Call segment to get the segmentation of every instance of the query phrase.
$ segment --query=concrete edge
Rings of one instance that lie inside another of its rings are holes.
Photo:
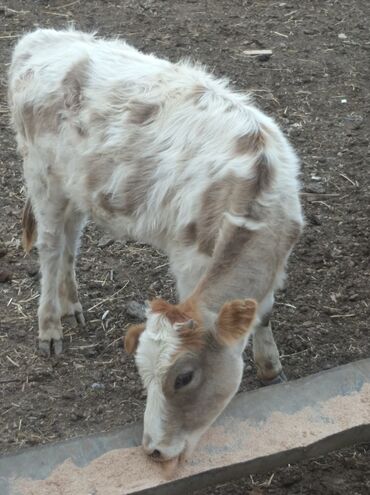
[[[220,483],[225,483],[231,481],[236,481],[249,475],[268,472],[282,467],[288,464],[311,459],[328,453],[335,450],[370,441],[370,424],[353,427],[348,430],[342,431],[320,440],[304,447],[291,449],[267,456],[256,458],[245,462],[214,469],[189,477],[171,481],[165,484],[143,490],[132,492],[132,495],[187,495],[201,489],[208,488]]]

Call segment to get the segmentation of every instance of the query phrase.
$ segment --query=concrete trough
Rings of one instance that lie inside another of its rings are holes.
[[[5,495],[92,495],[156,494],[165,495],[187,494],[193,491],[213,484],[237,479],[250,474],[272,470],[290,463],[327,453],[332,450],[370,440],[370,358],[313,375],[296,381],[239,394],[202,440],[193,457],[174,471],[149,461],[142,452],[140,446],[142,428],[140,424],[128,425],[118,431],[75,439],[60,443],[24,450],[12,455],[0,457],[0,494]]]

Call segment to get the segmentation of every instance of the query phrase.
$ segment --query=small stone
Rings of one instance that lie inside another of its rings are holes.
[[[11,281],[12,277],[12,273],[8,270],[4,270],[0,271],[0,283],[5,283]]]
[[[81,410],[77,409],[73,411],[71,415],[71,419],[74,421],[77,421],[83,419],[85,416],[83,412]]]
[[[114,240],[107,236],[103,236],[99,241],[98,243],[98,247],[103,248],[105,248],[111,246],[114,242]]]
[[[322,223],[321,219],[319,215],[316,215],[312,213],[308,213],[307,216],[308,221],[309,219],[310,224],[314,226],[318,226],[322,225]]]
[[[145,304],[137,302],[138,301],[128,301],[126,305],[126,311],[128,315],[143,321],[146,317],[146,309]]]
[[[266,62],[271,58],[271,54],[269,54],[265,53],[267,54],[262,54],[257,56],[258,61],[262,62]]]
[[[313,321],[308,320],[304,322],[300,325],[303,327],[312,327],[314,325]]]
[[[61,395],[61,398],[65,400],[73,400],[77,397],[76,396],[73,392],[65,392],[65,393]]]
[[[96,382],[92,384],[91,387],[94,390],[100,390],[105,389],[105,385],[101,383]]]
[[[323,194],[325,193],[325,189],[323,185],[318,182],[311,182],[311,183],[306,186],[305,186],[304,190],[308,193],[319,194]]]

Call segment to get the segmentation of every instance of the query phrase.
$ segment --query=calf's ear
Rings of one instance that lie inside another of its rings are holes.
[[[257,309],[257,302],[248,298],[247,300],[235,300],[225,303],[221,309],[216,322],[217,328],[217,335],[218,339],[222,344],[231,345],[237,342],[237,341],[251,332]]]
[[[135,352],[138,345],[139,339],[141,334],[144,330],[145,328],[145,324],[141,323],[143,324],[132,325],[128,328],[127,332],[124,338],[124,345],[125,351],[129,354],[131,354]]]

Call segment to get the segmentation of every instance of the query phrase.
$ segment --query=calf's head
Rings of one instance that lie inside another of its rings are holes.
[[[218,315],[213,315],[199,309],[195,301],[191,299],[180,305],[172,305],[162,300],[152,301],[148,310],[146,324],[132,326],[126,334],[125,347],[129,353],[135,352],[135,359],[143,384],[147,391],[147,401],[144,419],[143,447],[148,455],[159,461],[164,461],[185,456],[193,450],[199,439],[224,409],[237,391],[241,380],[243,367],[242,351],[251,332],[256,312],[256,303],[252,300],[235,300],[224,304]]]

